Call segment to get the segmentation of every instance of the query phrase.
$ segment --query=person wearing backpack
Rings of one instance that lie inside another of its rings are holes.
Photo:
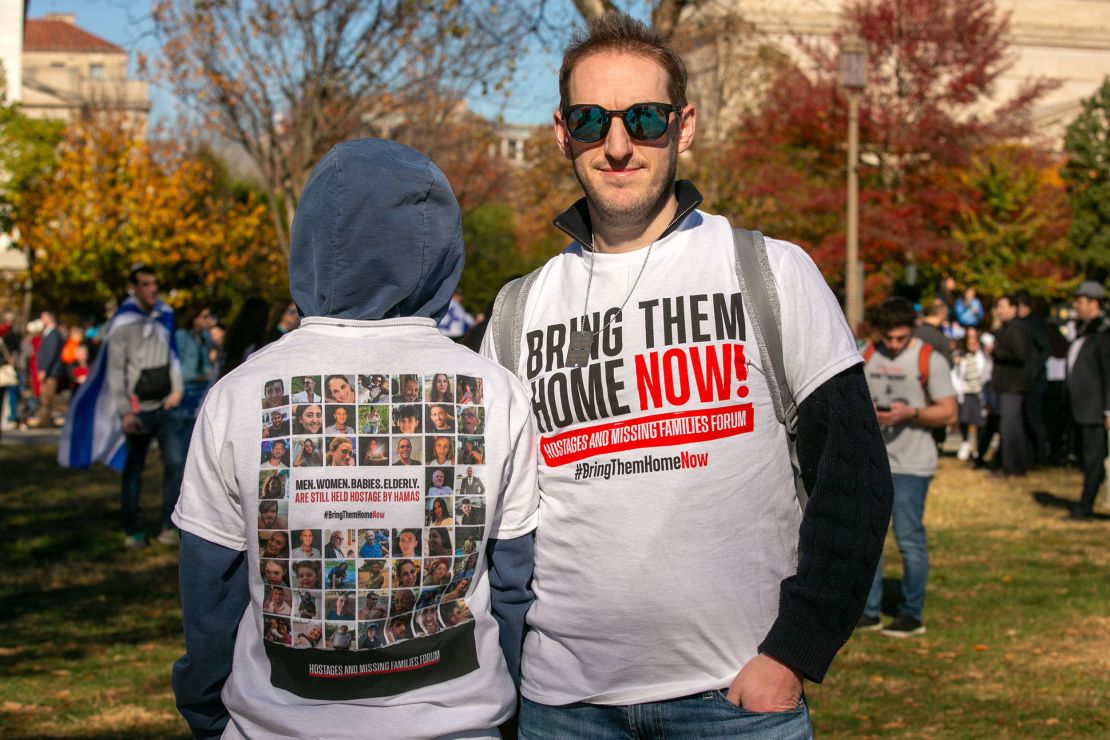
[[[858,630],[881,629],[884,636],[899,637],[923,634],[926,630],[922,618],[928,570],[928,556],[923,519],[926,495],[937,466],[938,455],[931,429],[949,425],[957,419],[957,404],[946,359],[913,334],[915,314],[912,304],[902,297],[892,297],[883,302],[875,313],[874,324],[881,341],[865,350],[867,380],[890,461],[894,487],[893,528],[896,541],[903,558],[902,596],[896,617],[883,628],[880,615],[883,597],[883,567],[880,559]]]
[[[501,290],[482,349],[524,380],[539,429],[541,512],[536,533],[534,594],[524,643],[520,737],[732,737],[759,732],[800,738],[812,734],[802,690],[803,678],[820,682],[859,618],[881,550],[892,495],[889,470],[854,339],[834,297],[811,259],[796,245],[733,229],[727,219],[698,209],[703,199],[691,182],[675,179],[679,153],[693,144],[697,111],[686,99],[684,64],[667,42],[625,14],[607,14],[574,39],[564,55],[553,135],[586,194],[555,222],[573,241],[542,268]],[[660,538],[686,546],[660,549]]]

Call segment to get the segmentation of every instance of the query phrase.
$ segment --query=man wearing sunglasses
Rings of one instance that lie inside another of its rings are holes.
[[[761,733],[777,737],[806,737],[812,733],[802,691],[803,678],[819,681],[860,617],[883,543],[891,498],[890,473],[854,339],[831,292],[808,256],[797,246],[768,238],[767,255],[779,297],[786,375],[798,405],[800,468],[809,496],[804,512],[796,495],[784,426],[775,417],[757,341],[739,293],[731,223],[697,209],[702,198],[690,181],[675,180],[679,155],[693,145],[697,116],[685,93],[685,66],[666,41],[629,17],[611,13],[571,40],[560,71],[560,104],[554,115],[555,142],[571,165],[585,196],[554,221],[574,241],[536,273],[528,297],[508,315],[520,317],[518,376],[528,385],[545,464],[539,468],[542,503],[534,554],[534,592],[524,644],[520,730],[523,738],[731,737]],[[482,352],[497,356],[497,339],[489,332]],[[660,534],[684,547],[659,551]]]

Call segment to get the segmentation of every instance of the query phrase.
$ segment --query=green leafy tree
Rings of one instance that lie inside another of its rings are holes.
[[[21,113],[17,104],[9,104],[3,96],[4,84],[0,69],[0,232],[11,232],[19,219],[21,212],[26,211],[49,177],[56,163],[57,146],[62,139],[63,123],[52,120],[30,118]]]
[[[460,282],[460,287],[465,305],[472,313],[485,312],[504,283],[510,278],[530,271],[543,262],[544,258],[529,258],[517,245],[518,240],[514,211],[508,204],[493,203],[473,207],[463,212],[463,231],[466,248],[466,266]]]
[[[1106,77],[1096,94],[1083,102],[1083,111],[1067,128],[1064,145],[1068,160],[1061,173],[1066,185],[1073,212],[1073,219],[1068,238],[1079,267],[1090,278],[1105,282],[1110,275],[1110,77]]]

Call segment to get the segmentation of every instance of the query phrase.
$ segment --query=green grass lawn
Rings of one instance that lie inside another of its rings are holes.
[[[1110,735],[1110,518],[1082,525],[1062,522],[1063,502],[1076,499],[1080,477],[1073,471],[1042,471],[1018,483],[990,480],[948,458],[931,489],[927,511],[932,566],[925,615],[927,635],[898,641],[871,632],[854,637],[838,656],[824,684],[806,688],[819,737],[1076,738]],[[155,544],[140,554],[124,551],[118,518],[118,476],[110,470],[68,471],[56,467],[53,447],[0,446],[0,687],[0,737],[187,737],[168,686],[170,666],[182,650],[175,551]],[[143,482],[149,532],[156,532],[161,470],[154,464]],[[888,541],[888,578],[895,576],[900,563],[892,541]]]

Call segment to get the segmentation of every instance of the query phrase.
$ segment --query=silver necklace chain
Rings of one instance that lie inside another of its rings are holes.
[[[654,246],[655,240],[649,246],[641,267],[628,294],[615,314],[598,329],[591,332],[594,336],[598,336],[607,329],[614,319],[622,316],[624,309],[634,292],[644,272]],[[588,308],[594,270],[594,249],[591,244],[590,255],[590,262],[585,300],[582,317],[582,326],[586,324],[588,316]]]

